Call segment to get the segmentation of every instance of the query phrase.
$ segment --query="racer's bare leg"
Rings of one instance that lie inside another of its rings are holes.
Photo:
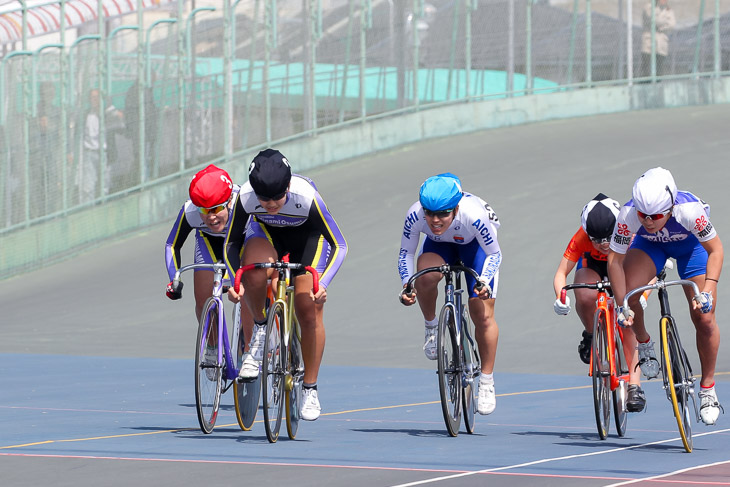
[[[430,272],[418,278],[415,283],[415,287],[417,294],[417,299],[419,306],[426,321],[433,321],[436,317],[436,303],[438,295],[438,283],[443,277],[440,273]],[[421,270],[425,268],[438,266],[446,264],[442,257],[435,253],[429,252],[419,255],[417,262],[417,269]]]
[[[689,304],[690,316],[696,330],[696,344],[701,366],[702,379],[700,383],[706,387],[710,387],[714,382],[714,378],[716,363],[720,341],[720,331],[716,319],[716,312],[718,296],[713,296],[713,309],[708,313],[702,314],[699,308],[693,309],[692,299],[694,295],[693,290],[685,287],[684,290]],[[705,274],[689,278],[702,290],[705,284]]]
[[[295,277],[295,310],[301,329],[301,341],[303,358],[305,366],[305,372],[303,380],[304,384],[316,384],[324,351],[326,335],[323,320],[323,303],[316,303],[312,300],[311,293],[313,282],[311,274],[307,273]]]
[[[499,329],[494,316],[495,299],[491,298],[484,300],[477,297],[473,297],[469,299],[469,310],[471,318],[475,326],[475,337],[478,345],[481,362],[481,370],[482,374],[493,374],[499,334]]]

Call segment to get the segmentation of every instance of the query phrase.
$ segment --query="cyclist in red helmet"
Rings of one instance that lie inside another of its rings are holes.
[[[189,187],[189,199],[183,205],[168,236],[165,248],[165,260],[170,282],[167,287],[166,296],[174,301],[182,297],[181,290],[176,292],[172,290],[172,280],[176,272],[181,266],[181,250],[185,241],[191,232],[195,230],[195,241],[194,262],[211,264],[224,259],[223,251],[225,238],[230,222],[230,215],[232,204],[240,190],[240,186],[234,184],[226,171],[210,164],[194,176]],[[199,321],[206,299],[212,295],[214,275],[213,270],[195,269],[194,276],[195,314]],[[251,333],[253,321],[246,307],[242,307],[242,323],[247,324],[244,328],[247,338]]]

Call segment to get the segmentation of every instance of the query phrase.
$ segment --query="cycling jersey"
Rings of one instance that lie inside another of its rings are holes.
[[[623,206],[619,214],[610,247],[612,251],[623,254],[628,250],[633,235],[651,242],[691,248],[698,242],[705,242],[714,238],[717,234],[709,219],[710,206],[690,192],[678,191],[671,215],[662,229],[656,233],[650,233],[641,225],[632,199]]]
[[[167,269],[170,280],[174,278],[176,272],[181,266],[181,250],[184,243],[191,231],[196,230],[195,263],[213,263],[223,259],[223,246],[225,238],[231,219],[229,214],[229,219],[223,230],[218,233],[214,232],[205,224],[197,206],[188,199],[183,205],[167,239],[165,249],[165,257]],[[240,190],[240,185],[233,185],[231,199],[235,199]]]
[[[229,271],[234,273],[239,267],[246,239],[253,234],[270,240],[281,257],[282,252],[291,253],[290,261],[296,262],[299,258],[301,263],[315,267],[320,275],[320,285],[327,288],[343,262],[348,248],[344,237],[312,181],[308,178],[293,173],[285,204],[277,214],[269,214],[261,205],[250,183],[246,182],[242,187],[234,206],[231,218],[231,224],[226,238],[225,249],[226,261]],[[253,220],[248,224],[250,215]]]
[[[571,262],[578,262],[586,253],[590,254],[590,257],[598,261],[607,261],[607,254],[602,253],[594,247],[589,237],[583,228],[581,226],[574,235],[568,245],[564,253],[564,257]]]
[[[663,228],[656,233],[647,232],[640,222],[632,199],[623,206],[619,214],[611,243],[611,250],[622,254],[626,253],[629,247],[642,250],[651,258],[655,265],[657,273],[663,268],[667,258],[671,257],[676,260],[678,275],[683,279],[705,274],[708,254],[700,243],[713,239],[717,234],[709,219],[710,206],[690,192],[679,191],[670,216]],[[636,236],[632,242],[631,237]]]
[[[398,270],[404,286],[414,273],[414,261],[421,233],[425,234],[427,239],[435,244],[445,243],[460,245],[467,245],[474,241],[478,243],[480,249],[486,256],[481,267],[475,270],[481,277],[484,282],[490,283],[497,274],[502,260],[501,252],[497,239],[497,233],[500,223],[493,209],[482,199],[472,194],[466,192],[459,203],[458,211],[448,229],[440,235],[433,234],[425,220],[424,211],[419,201],[415,203],[410,207],[405,218],[402,234],[398,262]]]

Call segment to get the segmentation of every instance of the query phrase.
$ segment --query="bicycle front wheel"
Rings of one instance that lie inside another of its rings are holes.
[[[212,296],[205,303],[199,324],[196,341],[195,358],[195,382],[196,408],[199,424],[202,431],[207,434],[211,433],[214,427],[219,409],[222,386],[222,368],[218,362],[219,351],[218,332],[218,304]]]
[[[304,371],[304,366],[299,333],[299,328],[294,317],[295,324],[289,347],[289,364],[288,362],[289,373],[286,379],[286,406],[287,412],[286,421],[288,437],[291,439],[295,439],[298,429],[300,418],[300,414],[302,399],[302,390]]]
[[[241,382],[234,378],[234,401],[236,412],[237,421],[243,431],[248,431],[251,429],[256,417],[258,409],[261,386],[261,375],[254,380]],[[236,347],[237,369],[240,370],[243,360],[245,340],[242,328],[238,336],[238,344],[232,344]],[[238,312],[240,312],[240,302],[236,306]],[[236,324],[240,321],[236,319]]]
[[[283,338],[283,328],[285,324],[285,311],[283,303],[275,302],[270,309],[267,322],[262,369],[261,373],[262,377],[264,423],[268,441],[272,443],[277,441],[281,425],[284,400],[287,350]]]
[[[607,337],[607,326],[605,313],[600,309],[595,312],[592,346],[592,373],[593,397],[596,425],[600,439],[606,439],[608,432],[610,421],[610,404],[609,400],[610,390],[610,368]]]
[[[438,324],[437,353],[439,389],[443,415],[447,430],[450,436],[454,437],[458,435],[461,419],[461,404],[462,388],[459,367],[459,358],[457,341],[455,335],[455,319],[453,306],[447,305],[442,308]]]
[[[468,434],[473,434],[475,426],[475,413],[477,409],[479,384],[479,379],[481,371],[480,359],[476,350],[471,332],[473,329],[468,314],[468,310],[464,307],[462,315],[462,344],[464,369],[462,373],[463,408],[465,428]]]
[[[672,405],[679,432],[685,449],[689,454],[693,448],[691,415],[690,406],[690,390],[692,382],[685,352],[681,346],[674,322],[671,318],[663,317],[660,325],[662,345],[662,352],[665,365],[666,380],[669,393],[668,395]]]
[[[628,369],[623,348],[623,340],[619,329],[617,325],[613,323],[612,327],[614,338],[614,360],[616,375],[619,379],[619,384],[613,391],[613,410],[617,433],[619,437],[623,437],[626,433],[628,412],[627,414],[626,403],[628,390],[628,384],[627,379]]]

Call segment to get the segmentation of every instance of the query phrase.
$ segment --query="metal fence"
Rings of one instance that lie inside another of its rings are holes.
[[[674,24],[665,29],[665,0],[431,0],[249,0],[198,2],[138,0],[133,13],[114,16],[111,6],[120,0],[85,0],[102,13],[91,21],[67,28],[64,13],[76,1],[28,1],[0,6],[0,24],[15,14],[19,39],[3,44],[0,76],[0,234],[114,198],[212,163],[221,163],[240,157],[243,152],[290,138],[316,135],[319,131],[444,104],[584,88],[604,84],[656,83],[671,79],[727,76],[730,66],[730,6],[728,0],[684,0],[671,5]],[[29,23],[36,8],[57,11],[58,31],[36,48]],[[668,54],[659,37],[668,35]]]

